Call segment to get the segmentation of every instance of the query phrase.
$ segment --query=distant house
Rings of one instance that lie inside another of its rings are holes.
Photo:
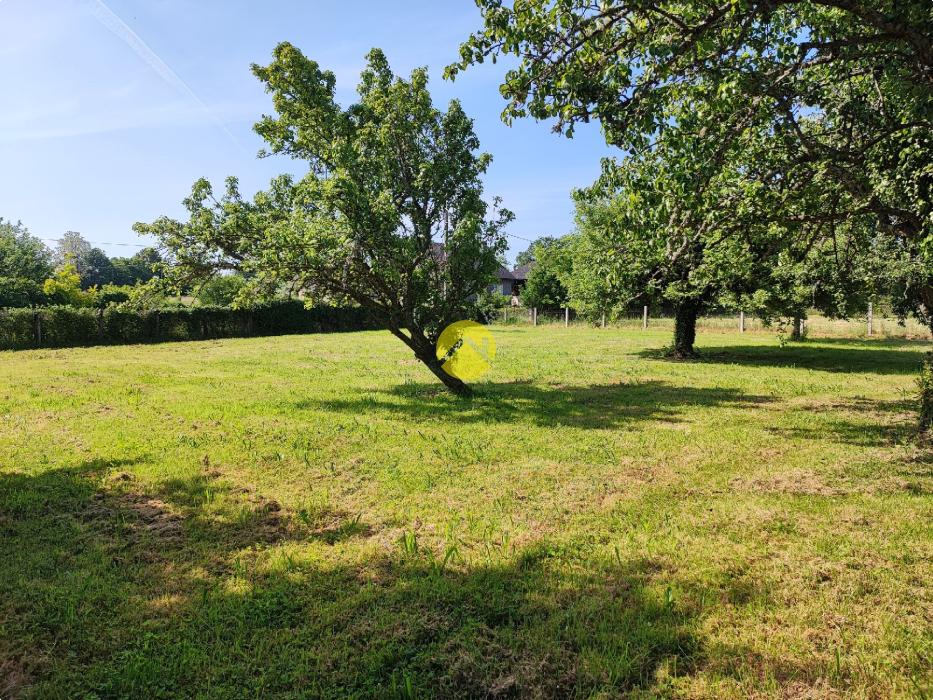
[[[490,291],[494,291],[504,295],[517,298],[521,289],[526,283],[530,269],[530,264],[522,265],[510,270],[504,267],[500,267],[497,275],[498,279],[498,283],[490,286]]]
[[[496,292],[512,298],[512,305],[519,305],[518,297],[521,289],[526,282],[533,263],[517,266],[512,271],[505,267],[500,267],[497,273],[497,282],[489,285],[488,292]],[[434,241],[432,248],[435,258],[442,263],[446,260],[443,244]]]

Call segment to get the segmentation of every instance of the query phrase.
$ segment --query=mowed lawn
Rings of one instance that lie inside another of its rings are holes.
[[[72,698],[85,697],[442,697],[929,698],[933,693],[933,453],[916,441],[912,400],[923,343],[816,339],[781,348],[772,334],[700,333],[701,362],[671,363],[655,352],[670,340],[661,331],[494,327],[499,349],[494,368],[469,402],[448,396],[397,340],[382,332],[0,353],[0,697]]]

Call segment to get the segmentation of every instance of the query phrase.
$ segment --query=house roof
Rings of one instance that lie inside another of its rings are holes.
[[[527,280],[528,275],[532,266],[531,264],[527,264],[516,267],[512,271],[504,267],[500,267],[497,275],[499,280],[504,280],[523,281]]]
[[[518,280],[526,280],[533,264],[525,264],[516,267],[511,273],[513,279]]]

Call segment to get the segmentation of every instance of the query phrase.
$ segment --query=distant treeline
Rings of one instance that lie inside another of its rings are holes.
[[[155,248],[144,248],[130,257],[110,257],[102,250],[93,246],[78,233],[69,231],[62,235],[54,249],[48,248],[42,240],[34,236],[20,223],[15,223],[0,218],[0,307],[20,307],[49,305],[102,306],[126,298],[129,289],[153,278],[162,259]]]

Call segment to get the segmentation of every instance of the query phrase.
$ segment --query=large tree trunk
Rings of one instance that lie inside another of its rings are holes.
[[[700,304],[694,300],[684,300],[677,305],[675,312],[675,326],[674,343],[670,355],[677,359],[687,359],[696,357],[694,346],[696,334],[696,323],[700,308]]]
[[[420,360],[450,391],[459,396],[468,396],[472,394],[470,387],[460,379],[449,374],[443,369],[442,364],[436,357],[436,348],[419,329],[409,329],[409,336],[397,329],[390,329],[392,333],[399,338],[412,349],[416,358]]]
[[[791,341],[800,342],[803,338],[803,317],[795,316],[792,320],[792,325],[790,339]]]
[[[459,396],[469,396],[472,392],[469,386],[460,379],[449,374],[443,369],[441,362],[437,360],[436,355],[433,350],[425,355],[420,355],[416,353],[416,357],[423,362],[448,389]]]

